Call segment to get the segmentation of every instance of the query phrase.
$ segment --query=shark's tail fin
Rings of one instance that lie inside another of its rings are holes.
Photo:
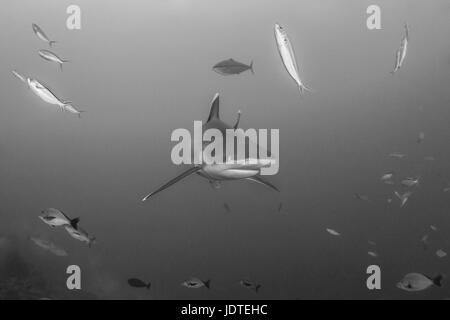
[[[250,69],[253,75],[256,73],[254,73],[253,64],[253,60],[252,60],[249,67],[250,67]]]

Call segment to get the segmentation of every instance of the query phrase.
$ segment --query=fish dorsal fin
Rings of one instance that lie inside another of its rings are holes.
[[[216,93],[216,94],[213,99],[211,105],[210,113],[207,122],[208,122],[214,119],[220,119],[219,112],[219,93]]]

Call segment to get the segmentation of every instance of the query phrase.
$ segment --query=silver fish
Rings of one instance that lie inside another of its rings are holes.
[[[285,30],[279,24],[275,24],[275,28],[274,29],[276,41],[279,53],[286,69],[289,74],[296,83],[301,93],[305,90],[310,91],[312,90],[304,85],[299,75],[299,71],[294,51],[290,41]]]
[[[41,57],[45,60],[52,62],[58,63],[60,67],[60,70],[63,71],[63,64],[67,62],[69,62],[69,60],[66,60],[59,57],[54,53],[48,50],[39,50],[38,54]]]
[[[207,287],[205,288],[210,289],[210,280],[204,281],[201,280],[197,278],[191,278],[182,283],[182,286],[193,289],[197,289],[203,287]]]
[[[401,45],[397,52],[396,57],[396,63],[394,69],[391,73],[394,74],[401,68],[405,60],[408,48],[409,40],[409,29],[407,24],[405,24],[405,35],[402,39],[401,41]]]
[[[419,185],[420,177],[412,178],[414,177],[409,177],[401,181],[401,184],[406,187],[415,187]]]
[[[409,198],[412,194],[412,192],[407,192],[402,195],[400,194],[396,191],[394,192],[397,197],[398,197],[401,202],[401,203],[400,207],[403,207],[405,205]]]
[[[341,234],[335,230],[333,229],[327,228],[326,231],[330,234],[334,236],[341,236]]]
[[[38,25],[33,23],[32,26],[33,31],[37,37],[43,41],[48,43],[51,48],[53,44],[57,42],[55,41],[51,41],[44,32]]]
[[[447,254],[444,250],[440,249],[436,251],[436,255],[440,258],[443,258],[447,256]]]

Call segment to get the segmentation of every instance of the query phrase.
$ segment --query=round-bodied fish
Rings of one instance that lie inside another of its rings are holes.
[[[57,209],[51,208],[41,211],[42,215],[38,217],[43,221],[43,222],[52,227],[56,227],[65,226],[69,225],[76,229],[80,219],[79,218],[71,219],[64,213],[61,211]]]
[[[425,290],[429,288],[434,285],[434,286],[441,287],[442,285],[443,276],[439,275],[433,278],[419,273],[410,273],[405,276],[401,281],[397,283],[397,288],[410,292],[416,292]]]
[[[234,75],[239,74],[245,71],[250,70],[254,75],[253,65],[253,61],[248,65],[245,64],[234,60],[235,59],[229,59],[220,62],[213,66],[213,70],[218,73],[222,75]]]
[[[145,288],[148,290],[150,290],[151,284],[150,282],[146,283],[143,281],[139,279],[135,278],[130,278],[132,279],[128,279],[128,283],[131,287],[138,288]]]

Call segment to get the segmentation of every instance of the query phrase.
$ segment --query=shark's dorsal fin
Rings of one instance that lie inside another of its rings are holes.
[[[219,93],[216,93],[216,94],[213,99],[211,105],[210,113],[207,122],[208,122],[214,119],[220,119],[219,110]]]

